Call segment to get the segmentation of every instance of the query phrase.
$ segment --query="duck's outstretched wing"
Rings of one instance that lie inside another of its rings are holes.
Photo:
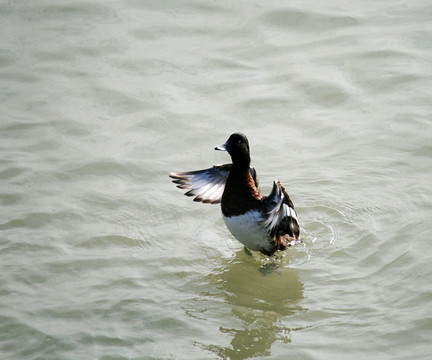
[[[223,165],[217,165],[207,169],[187,172],[172,172],[168,175],[175,180],[172,181],[176,183],[178,188],[183,189],[189,189],[185,194],[187,196],[194,196],[194,201],[213,204],[220,203],[228,176],[232,166],[232,164],[225,164]],[[258,186],[258,181],[256,175],[255,169],[251,167],[251,174],[257,186]]]
[[[273,188],[269,196],[266,197],[265,202],[268,216],[265,225],[273,237],[274,235],[278,248],[282,248],[290,245],[291,241],[298,242],[300,237],[300,229],[296,212],[293,204],[283,185],[278,181],[274,179]]]
[[[190,190],[185,193],[186,196],[194,196],[194,201],[213,204],[220,203],[225,186],[232,164],[223,164],[225,165],[212,166],[214,167],[202,170],[183,172],[172,172],[168,175],[175,180],[172,181],[177,184],[177,187],[181,189],[186,189]]]

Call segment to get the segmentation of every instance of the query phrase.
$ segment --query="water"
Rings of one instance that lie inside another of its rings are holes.
[[[432,358],[431,265],[432,139],[432,40],[432,7],[429,1],[356,2],[324,1],[257,2],[45,1],[3,1],[0,5],[0,210],[0,351],[2,359],[423,359]],[[226,154],[212,151],[234,131],[246,132],[263,193],[268,193],[275,177],[287,186],[301,221],[304,243],[270,260],[247,255],[224,226],[219,207],[194,203],[171,184],[167,172],[198,169],[230,161]]]

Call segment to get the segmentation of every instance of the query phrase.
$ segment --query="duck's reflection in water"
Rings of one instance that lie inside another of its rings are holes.
[[[272,344],[277,341],[289,343],[291,328],[286,327],[286,318],[301,310],[299,303],[303,296],[303,285],[300,281],[296,270],[284,267],[282,263],[289,264],[287,260],[276,266],[269,265],[260,268],[259,263],[255,255],[251,256],[239,251],[234,258],[228,260],[218,269],[206,278],[208,285],[212,285],[212,289],[207,288],[206,296],[217,297],[219,305],[212,303],[220,309],[216,310],[210,310],[208,315],[220,316],[219,321],[219,330],[225,339],[229,338],[230,346],[198,343],[200,347],[212,352],[224,359],[245,359],[257,356],[270,356]]]

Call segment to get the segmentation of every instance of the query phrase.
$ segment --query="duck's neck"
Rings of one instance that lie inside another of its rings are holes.
[[[231,156],[233,164],[232,169],[234,171],[238,173],[248,173],[250,168],[250,162],[251,162],[249,154],[232,154]]]
[[[232,216],[241,215],[250,209],[260,209],[263,204],[262,201],[262,197],[251,175],[250,168],[250,156],[243,154],[243,157],[232,156],[233,165],[227,179],[224,192],[222,196],[222,211],[225,216]]]

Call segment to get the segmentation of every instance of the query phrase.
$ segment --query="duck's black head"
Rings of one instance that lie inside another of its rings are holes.
[[[240,133],[233,133],[229,138],[224,144],[215,148],[215,150],[228,151],[235,165],[239,166],[243,165],[249,169],[250,163],[250,156],[248,139],[244,134]]]

